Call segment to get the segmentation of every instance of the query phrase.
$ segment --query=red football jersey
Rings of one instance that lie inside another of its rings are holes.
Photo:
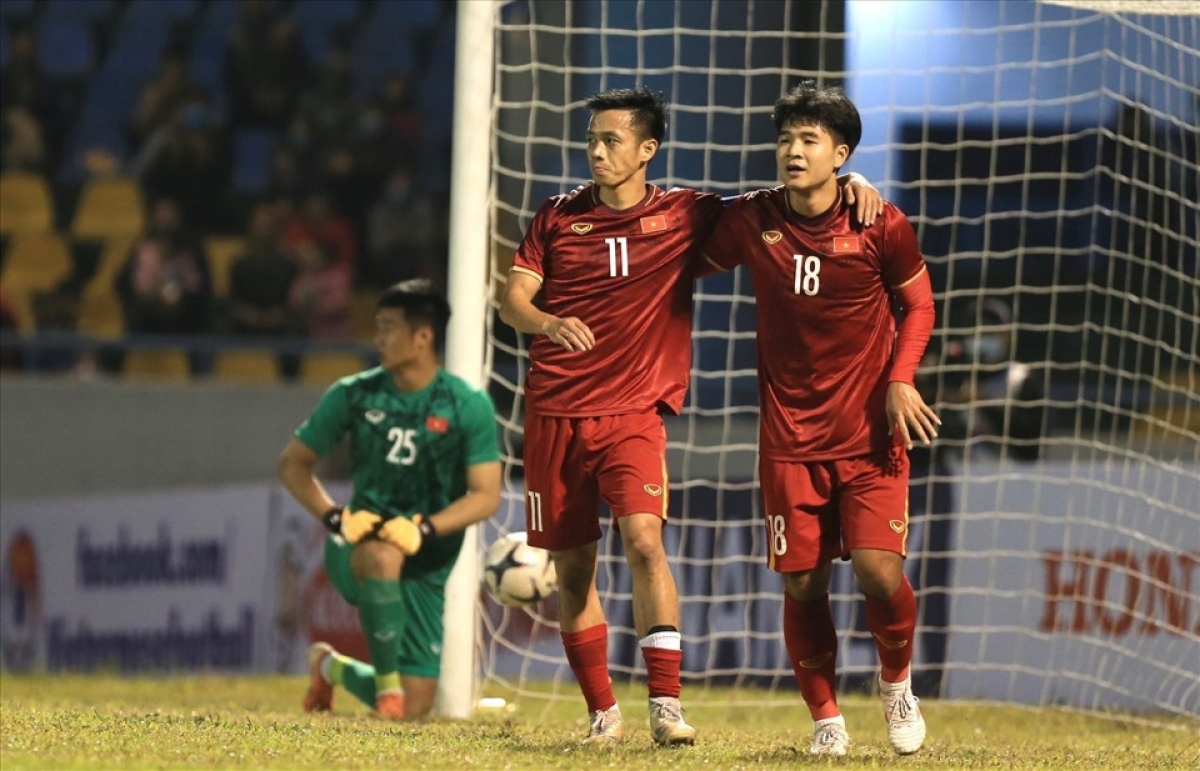
[[[723,207],[720,196],[684,189],[663,190],[648,184],[644,201],[622,212],[601,204],[595,185],[589,184],[571,193],[548,199],[535,216],[516,255],[512,270],[532,275],[543,281],[536,302],[543,311],[560,317],[577,316],[593,331],[596,346],[590,351],[567,351],[543,335],[535,335],[531,350],[531,367],[524,387],[530,412],[548,416],[581,417],[634,413],[659,408],[678,414],[688,387],[691,359],[692,287],[698,247],[711,231]]]
[[[812,461],[850,458],[888,449],[890,445],[886,413],[886,393],[896,331],[889,290],[915,277],[925,266],[912,227],[899,209],[886,203],[882,216],[867,230],[858,225],[841,196],[826,214],[804,219],[789,208],[783,187],[749,193],[731,204],[703,248],[706,258],[724,269],[746,264],[755,288],[758,315],[757,348],[761,416],[760,453],[770,459]]]

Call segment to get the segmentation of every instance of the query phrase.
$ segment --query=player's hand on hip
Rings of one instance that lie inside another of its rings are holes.
[[[576,317],[553,317],[551,321],[546,325],[545,334],[555,343],[570,351],[582,351],[591,350],[595,344],[595,338],[589,327]]]
[[[858,223],[869,227],[883,212],[883,200],[878,190],[862,175],[855,173],[849,173],[850,178],[844,189],[844,194],[847,204],[855,206],[855,217]]]
[[[886,408],[891,433],[899,432],[902,441],[907,449],[912,449],[915,439],[919,440],[927,446],[937,437],[937,426],[941,426],[941,421],[932,408],[926,405],[919,393],[913,386],[902,382],[895,381],[888,384]]]
[[[379,528],[378,537],[382,540],[393,545],[407,557],[415,554],[421,549],[423,538],[420,527],[421,515],[417,515],[411,519],[404,517],[395,517],[384,522]]]
[[[353,511],[335,508],[326,513],[323,520],[327,528],[341,536],[347,543],[354,544],[374,534],[382,521],[382,516],[368,511]]]

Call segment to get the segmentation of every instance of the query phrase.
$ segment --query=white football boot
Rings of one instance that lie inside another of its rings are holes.
[[[919,700],[911,691],[911,674],[901,683],[889,683],[879,680],[880,694],[887,726],[889,742],[897,753],[903,755],[915,753],[922,747],[926,734],[926,725],[919,707]]]

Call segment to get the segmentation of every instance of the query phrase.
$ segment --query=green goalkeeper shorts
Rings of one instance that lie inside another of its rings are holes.
[[[423,575],[405,576],[399,583],[406,619],[405,630],[399,645],[397,669],[402,674],[431,678],[439,677],[444,626],[443,617],[445,601],[444,584]],[[357,607],[359,598],[359,585],[351,571],[350,556],[354,547],[338,538],[327,537],[325,541],[324,560],[329,580],[336,590],[351,604]]]

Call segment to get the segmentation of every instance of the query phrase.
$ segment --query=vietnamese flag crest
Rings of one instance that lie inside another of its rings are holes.
[[[642,217],[640,220],[641,231],[643,234],[661,232],[667,230],[667,221],[665,215],[660,214],[648,217]]]
[[[449,420],[445,417],[434,415],[428,415],[426,421],[426,429],[432,433],[443,434],[447,433],[449,428]]]
[[[833,254],[849,253],[856,254],[861,251],[861,244],[859,236],[835,236],[833,240]]]

